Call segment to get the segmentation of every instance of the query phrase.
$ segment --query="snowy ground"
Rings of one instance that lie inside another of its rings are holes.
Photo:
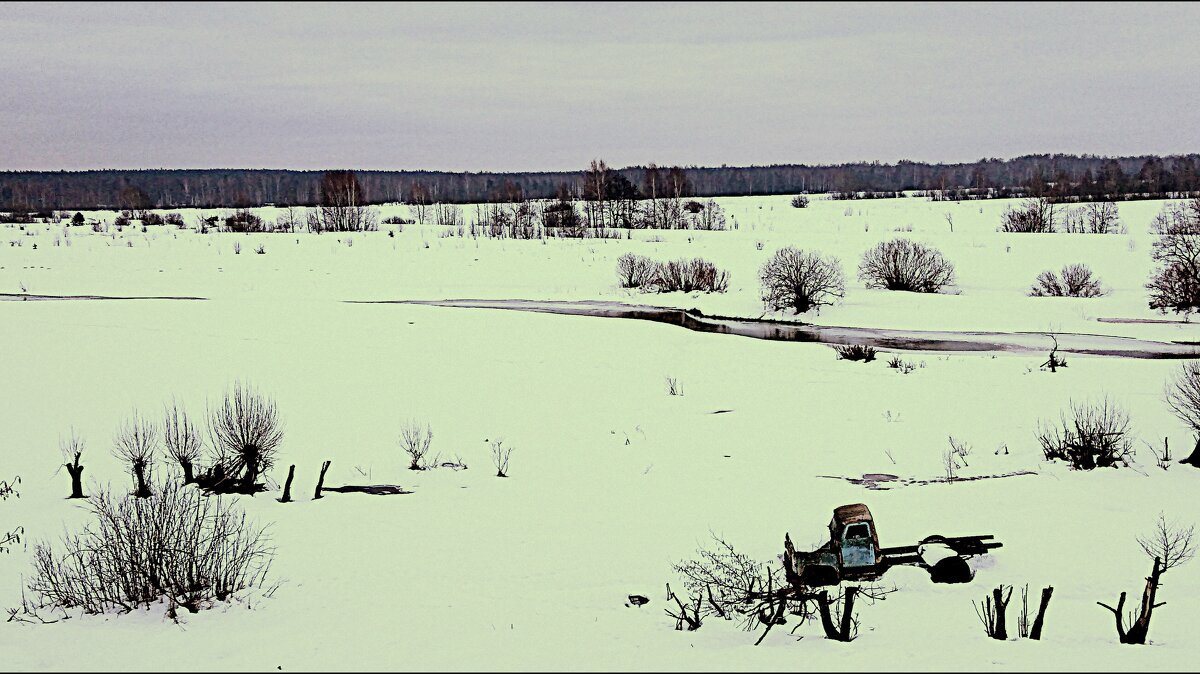
[[[0,415],[0,479],[21,475],[20,498],[0,502],[0,530],[21,524],[30,540],[53,539],[82,519],[58,461],[57,438],[73,425],[88,442],[85,479],[116,484],[128,479],[107,451],[112,431],[132,408],[154,413],[174,394],[198,413],[233,379],[249,379],[276,397],[288,428],[280,463],[296,463],[298,502],[283,506],[266,494],[242,501],[273,532],[279,588],[273,597],[170,621],[157,613],[0,627],[4,668],[333,669],[783,669],[1185,669],[1194,666],[1200,607],[1200,564],[1168,573],[1146,648],[1117,645],[1111,615],[1094,603],[1139,594],[1150,565],[1135,542],[1162,510],[1191,524],[1198,475],[1185,465],[1159,470],[1143,445],[1135,468],[1080,473],[1043,461],[1033,431],[1070,402],[1107,395],[1127,407],[1140,438],[1182,449],[1192,441],[1161,401],[1162,386],[1176,362],[1076,356],[1057,374],[1039,371],[1042,354],[905,354],[926,366],[904,376],[884,364],[837,361],[829,347],[703,334],[646,322],[428,306],[346,304],[338,300],[477,298],[601,299],[668,304],[728,315],[760,316],[756,269],[779,245],[794,244],[840,255],[850,283],[846,302],[813,318],[823,324],[913,329],[1091,332],[1161,340],[1200,341],[1200,326],[1180,323],[1106,323],[1095,318],[1153,318],[1141,287],[1150,269],[1148,224],[1162,202],[1121,204],[1128,235],[1007,235],[994,231],[1005,202],[933,203],[918,199],[854,202],[814,201],[808,210],[791,209],[785,197],[721,199],[739,228],[725,232],[635,232],[631,241],[533,241],[439,238],[439,227],[406,226],[399,234],[200,234],[163,227],[105,235],[57,226],[0,227],[0,293],[199,296],[210,301],[0,302],[4,387]],[[817,625],[775,630],[761,647],[733,624],[710,619],[699,632],[677,632],[662,610],[672,566],[717,532],[749,554],[772,561],[788,531],[799,547],[819,543],[832,508],[856,501],[872,507],[884,546],[909,544],[928,534],[993,533],[1005,546],[984,560],[970,585],[933,585],[920,569],[894,569],[883,580],[900,591],[861,611],[862,635],[849,645],[826,641]],[[859,254],[876,242],[899,234],[931,242],[958,266],[961,295],[924,296],[865,290],[853,277]],[[731,271],[730,293],[713,296],[648,296],[615,289],[614,260],[628,249],[661,259],[700,255]],[[999,583],[1056,587],[1043,642],[987,640],[970,604]],[[974,446],[965,476],[1032,470],[1037,475],[873,491],[825,477],[880,472],[918,478],[939,478],[948,434]],[[1039,270],[1086,261],[1114,292],[1092,301],[1030,298],[1024,294]],[[415,416],[432,422],[435,452],[464,458],[468,471],[409,472],[394,439],[403,420]],[[306,501],[324,459],[334,462],[327,483],[399,483],[415,493],[391,498],[336,494]],[[0,555],[0,606],[16,606],[30,551]],[[502,436],[515,447],[510,480],[494,478],[485,441]],[[631,592],[652,598],[644,608],[623,605]],[[677,378],[685,395],[667,396],[667,376]]]

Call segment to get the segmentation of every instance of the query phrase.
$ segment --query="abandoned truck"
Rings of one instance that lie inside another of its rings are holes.
[[[919,566],[928,570],[934,583],[959,583],[972,581],[973,572],[965,559],[1003,546],[990,535],[961,536],[949,538],[937,535],[927,536],[915,545],[881,548],[875,523],[869,509],[863,504],[851,504],[836,508],[829,526],[830,540],[817,549],[807,553],[797,553],[787,537],[784,561],[788,575],[809,586],[833,585],[845,580],[870,580],[878,578],[891,567],[901,565]]]

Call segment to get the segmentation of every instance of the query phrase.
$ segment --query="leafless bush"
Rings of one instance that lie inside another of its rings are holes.
[[[777,251],[771,259],[766,262],[760,271],[763,304],[770,310],[791,309],[798,314],[832,304],[845,295],[844,277],[840,262],[837,258],[823,255],[815,251],[806,251],[792,247],[786,247]]]
[[[728,620],[738,619],[746,630],[756,629],[760,624],[759,616],[762,602],[776,589],[784,586],[777,569],[736,550],[733,546],[717,535],[713,535],[712,547],[698,549],[694,558],[677,563],[672,568],[681,577],[689,598],[700,597],[698,618],[715,617]]]
[[[152,421],[141,417],[135,410],[122,424],[114,435],[113,444],[113,455],[126,463],[134,479],[136,488],[134,495],[143,498],[149,497],[151,493],[149,486],[150,475],[158,440],[158,429]]]
[[[668,395],[675,396],[682,396],[682,389],[675,377],[667,377],[666,379]]]
[[[1061,414],[1059,424],[1043,421],[1038,434],[1038,439],[1047,460],[1066,460],[1073,468],[1082,470],[1129,465],[1134,453],[1132,434],[1129,427],[1129,419],[1125,410],[1105,397],[1098,403],[1070,403],[1070,414]]]
[[[217,491],[237,491],[243,493],[252,493],[259,490],[258,478],[274,465],[277,452],[283,438],[283,429],[274,400],[260,393],[250,385],[236,382],[231,389],[226,391],[220,404],[209,410],[211,445],[216,454],[214,464],[208,473],[197,480],[205,487]]]
[[[1150,294],[1149,306],[1162,312],[1189,313],[1200,310],[1200,197],[1184,202],[1168,203],[1153,221],[1152,228],[1157,237],[1152,246],[1152,257],[1158,265],[1146,286]]]
[[[899,355],[894,355],[887,361],[887,367],[898,370],[901,374],[908,374],[916,370],[916,365],[910,361],[903,360]]]
[[[1061,277],[1052,270],[1047,270],[1040,273],[1029,292],[1029,296],[1042,297],[1072,297],[1093,298],[1102,296],[1106,293],[1099,279],[1094,277],[1092,270],[1085,264],[1071,264],[1063,267],[1061,271]]]
[[[863,255],[858,268],[858,278],[869,288],[883,288],[894,290],[929,293],[936,293],[955,283],[954,266],[945,259],[939,251],[923,244],[906,239],[895,239],[880,243]]]
[[[1167,405],[1178,418],[1191,429],[1196,438],[1195,448],[1191,454],[1180,462],[1200,468],[1200,361],[1185,361],[1166,384],[1164,394]]]
[[[1050,233],[1055,231],[1055,206],[1045,198],[1031,198],[1025,200],[1018,208],[1007,207],[1002,216],[1000,229],[1005,232],[1020,233]]]
[[[239,509],[218,497],[206,498],[195,488],[166,483],[156,486],[157,495],[147,499],[116,497],[103,491],[87,500],[93,519],[80,533],[66,536],[59,553],[48,542],[35,545],[34,572],[28,588],[38,599],[38,606],[66,609],[78,608],[91,615],[113,610],[125,612],[165,599],[173,616],[176,606],[195,612],[212,606],[215,601],[226,601],[241,591],[261,586],[275,552],[268,545],[264,530],[254,526]]]
[[[631,253],[627,253],[618,258],[617,273],[619,286],[623,288],[647,288],[653,284],[657,275],[657,263],[647,257]]]
[[[85,448],[85,444],[72,427],[68,438],[60,438],[59,445],[64,467],[72,479],[72,489],[71,494],[68,498],[74,499],[85,498],[82,489],[82,473],[84,468],[81,462],[81,457]]]
[[[690,260],[681,259],[658,264],[654,286],[658,292],[673,292],[677,291],[688,292],[698,291],[711,292],[725,292],[728,287],[728,272],[721,270],[706,260],[697,257]]]
[[[809,198],[805,195],[798,195],[793,197],[791,201],[791,206],[795,208],[806,208],[809,204]]]
[[[492,440],[490,444],[492,461],[497,470],[497,477],[508,477],[509,463],[511,455],[514,450],[513,446],[505,446],[503,439]]]
[[[872,347],[867,345],[852,344],[848,345],[839,345],[833,346],[836,352],[839,360],[870,362],[876,359],[876,350]]]
[[[412,418],[402,426],[399,438],[400,447],[410,456],[410,470],[423,470],[425,466],[423,461],[430,448],[433,435],[431,427],[427,422],[424,426],[418,421]]]
[[[195,481],[194,470],[201,457],[203,443],[198,430],[185,410],[176,400],[172,399],[170,403],[164,406],[163,441],[168,457],[178,463],[183,473],[185,485]]]

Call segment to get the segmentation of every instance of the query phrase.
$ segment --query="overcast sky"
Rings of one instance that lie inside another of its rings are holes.
[[[493,170],[575,170],[598,156],[617,166],[650,163],[699,165],[918,160],[957,161],[1045,152],[1128,154],[1200,151],[1200,5],[945,5],[501,4],[391,5],[106,3],[45,5],[0,2],[0,169],[244,167]]]

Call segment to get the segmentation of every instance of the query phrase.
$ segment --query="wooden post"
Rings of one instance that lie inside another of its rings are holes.
[[[280,500],[281,503],[287,503],[292,501],[290,493],[290,489],[293,481],[295,465],[291,465],[289,468],[289,472],[285,484],[283,494]]]
[[[1043,624],[1045,612],[1050,601],[1054,589],[1051,585],[1042,590],[1040,605],[1029,638],[1035,640],[1040,640]]]
[[[314,500],[322,498],[322,492],[325,475],[332,461],[327,460],[323,462],[315,492]]]

